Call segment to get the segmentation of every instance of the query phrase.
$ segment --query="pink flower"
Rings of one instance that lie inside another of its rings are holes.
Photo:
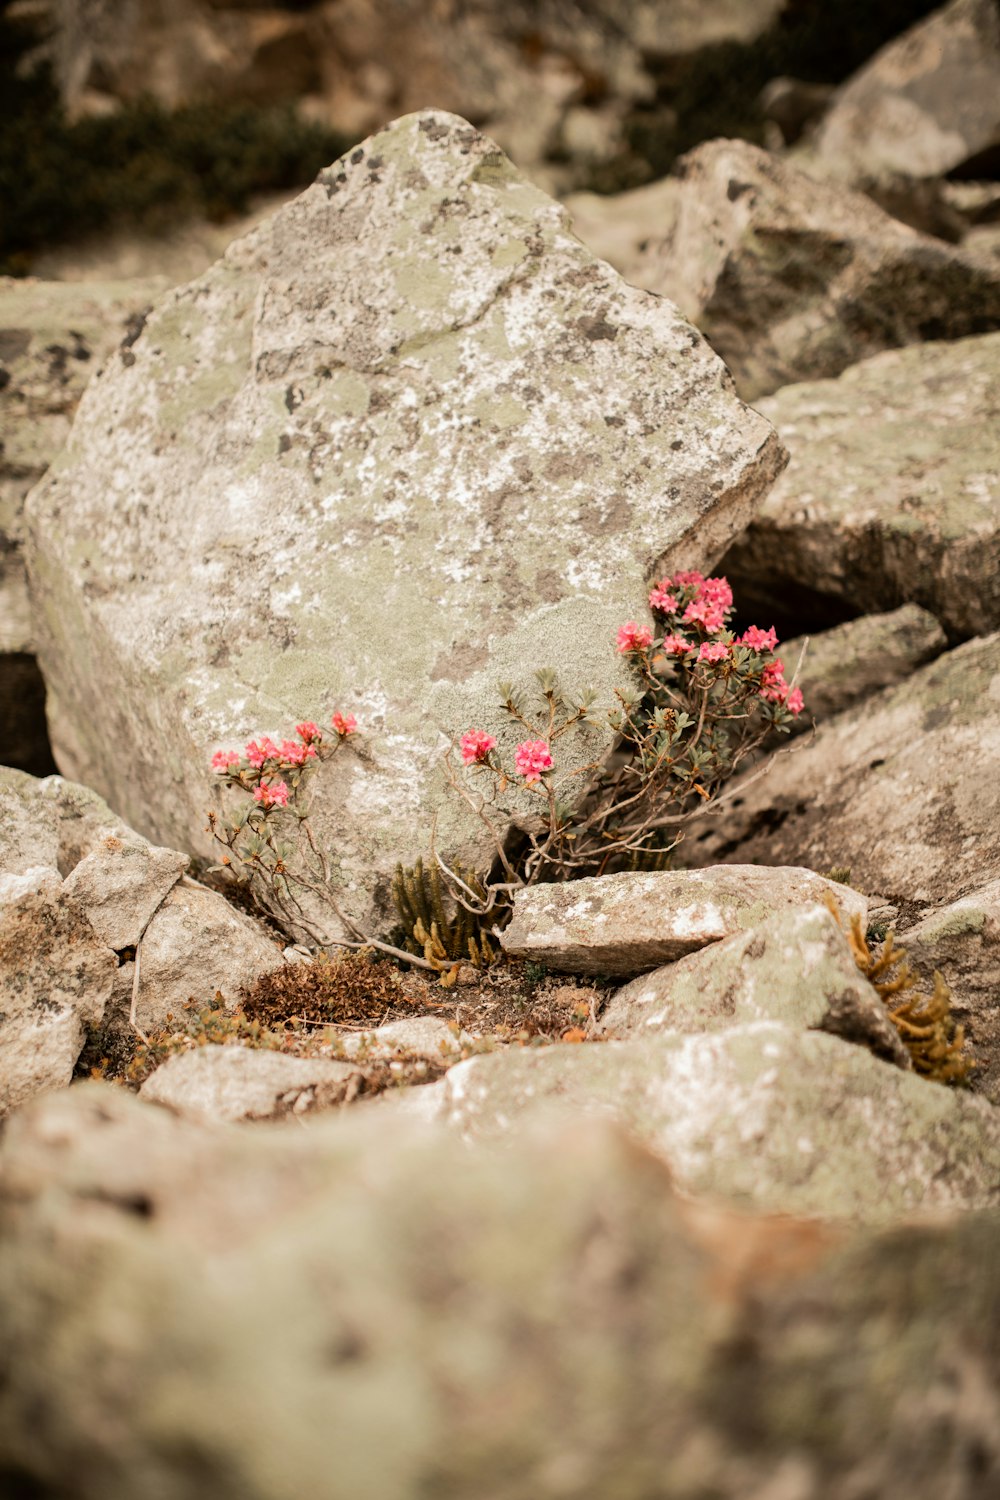
[[[321,739],[321,733],[315,722],[309,721],[295,724],[295,729],[305,743],[309,744],[317,740]]]
[[[258,769],[263,765],[267,757],[265,749],[255,741],[252,741],[247,744],[245,751],[246,758],[251,766]]]
[[[738,640],[738,644],[743,645],[755,651],[761,652],[774,650],[779,642],[773,626],[765,632],[754,626],[750,626]]]
[[[679,604],[676,595],[667,591],[670,580],[665,578],[662,584],[653,588],[649,596],[649,607],[655,611],[666,614],[670,614],[677,611]]]
[[[733,604],[733,597],[732,590],[725,577],[706,578],[698,588],[697,599],[708,602],[721,612],[725,612],[731,609]]]
[[[272,784],[261,783],[254,790],[253,794],[256,801],[266,810],[272,807],[287,807],[289,793],[287,785],[283,780]]]
[[[229,767],[239,763],[241,758],[238,752],[230,750],[220,750],[213,754],[211,764],[213,770],[220,773],[225,773]]]
[[[353,714],[344,715],[337,711],[332,715],[331,722],[338,735],[343,738],[356,731],[358,722]]]
[[[725,621],[723,612],[711,600],[698,598],[688,604],[682,617],[684,622],[698,624],[708,634],[713,634],[724,627]]]
[[[669,655],[682,656],[694,649],[693,644],[680,635],[674,634],[666,634],[661,644],[661,649]]]
[[[793,715],[797,715],[803,711],[804,707],[804,699],[801,689],[796,687],[790,691],[786,701],[785,706]]]
[[[725,660],[729,657],[729,647],[721,642],[706,642],[701,644],[698,655],[698,661],[717,662]]]
[[[473,729],[465,733],[460,739],[460,747],[463,763],[467,765],[487,762],[491,751],[495,748],[497,742],[495,738],[483,731]]]
[[[635,621],[631,621],[619,628],[617,635],[617,648],[620,653],[625,653],[644,650],[652,644],[652,630],[647,625],[640,626]]]
[[[307,743],[300,743],[289,740],[283,740],[280,747],[280,758],[282,762],[297,766],[302,766],[308,758],[316,758],[316,752],[312,745]]]
[[[541,776],[552,768],[553,761],[548,742],[544,740],[522,742],[515,748],[515,767],[518,774],[523,777],[527,785],[537,784],[541,780]]]
[[[677,572],[672,581],[666,579],[665,584],[670,583],[672,587],[678,588],[689,587],[699,587],[705,582],[704,575],[696,571]]]
[[[759,696],[767,701],[784,704],[789,695],[790,690],[783,674],[783,662],[778,658],[764,666],[761,678],[761,684],[759,690]]]

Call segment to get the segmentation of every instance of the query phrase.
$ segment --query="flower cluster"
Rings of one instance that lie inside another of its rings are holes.
[[[460,752],[464,765],[481,764],[488,764],[490,757],[490,753],[496,747],[497,739],[481,730],[474,729],[467,731],[460,739]]]
[[[540,782],[543,775],[552,770],[554,764],[550,746],[547,740],[524,741],[515,748],[515,768],[518,775],[522,777],[528,786],[536,785]]]
[[[211,756],[211,767],[216,773],[225,777],[228,784],[239,788],[252,796],[258,810],[266,816],[271,810],[286,808],[305,770],[323,756],[325,736],[314,721],[304,721],[294,726],[298,739],[283,738],[280,743],[265,735],[247,742],[242,755],[237,750],[219,749]],[[356,731],[357,723],[354,715],[343,715],[339,711],[332,715],[331,722],[339,740]]]

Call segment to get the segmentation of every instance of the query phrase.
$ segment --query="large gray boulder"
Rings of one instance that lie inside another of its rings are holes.
[[[30,565],[55,754],[64,771],[96,787],[157,843],[210,849],[204,829],[212,750],[339,709],[356,712],[362,734],[315,776],[314,812],[321,841],[336,851],[338,897],[350,916],[369,918],[374,885],[423,850],[436,814],[439,847],[486,855],[482,827],[440,778],[441,731],[496,723],[495,680],[553,664],[569,687],[591,681],[606,691],[625,680],[613,630],[640,608],[651,567],[704,565],[750,520],[784,459],[769,423],[740,404],[718,359],[671,305],[626,285],[570,234],[566,212],[523,179],[493,144],[457,117],[431,112],[401,119],[326,171],[312,188],[239,243],[206,276],[162,300],[139,336],[87,391],[64,459],[31,494]],[[589,756],[611,742],[595,732],[579,749]]]
[[[917,178],[937,177],[963,167],[966,176],[976,176],[978,158],[983,158],[982,176],[992,176],[987,159],[1000,148],[1000,11],[995,0],[955,0],[881,49],[839,92],[818,131],[813,147],[821,163],[855,182],[896,173]]]
[[[944,654],[894,689],[878,695],[821,726],[813,742],[777,754],[766,773],[747,785],[732,784],[733,797],[721,818],[690,833],[681,849],[688,863],[801,864],[817,869],[849,868],[851,881],[872,896],[880,895],[900,905],[904,921],[963,897],[1000,876],[1000,849],[995,832],[1000,825],[1000,635],[993,634]]]
[[[723,564],[742,604],[751,609],[801,590],[834,597],[867,614],[913,601],[933,613],[955,638],[1000,628],[1000,333],[882,353],[832,379],[791,386],[760,403],[791,450],[791,463],[746,534],[732,547]]]
[[[988,332],[1000,328],[1000,271],[992,261],[974,257],[897,222],[862,194],[820,180],[744,141],[716,140],[701,145],[678,162],[681,186],[675,223],[667,235],[649,245],[641,272],[642,284],[672,299],[702,331],[728,365],[743,397],[754,399],[787,384],[832,376],[882,349]]]
[[[0,1468],[14,1493],[70,1493],[82,1500],[135,1500],[136,1495],[253,1500],[408,1500],[419,1494],[543,1500],[748,1500],[748,1496],[938,1500],[943,1495],[987,1496],[1000,1471],[993,1407],[1000,1386],[998,1212],[936,1217],[881,1232],[740,1215],[677,1195],[661,1165],[604,1122],[580,1122],[472,1155],[455,1141],[383,1119],[206,1128],[94,1083],[34,1104],[9,1123],[0,1151]]]
[[[883,1224],[919,1210],[1000,1205],[1000,1115],[987,1101],[918,1077],[826,1033],[760,1021],[704,1032],[665,1031],[601,1045],[525,1049],[469,1059],[449,1070],[442,1083],[440,1117],[468,1141],[503,1140],[538,1112],[562,1112],[571,1120],[592,1115],[617,1119],[666,1162],[681,1189],[747,1209]]]

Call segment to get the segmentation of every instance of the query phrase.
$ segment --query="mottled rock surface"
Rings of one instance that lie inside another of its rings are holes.
[[[721,563],[748,606],[798,590],[833,596],[866,613],[913,602],[932,612],[953,636],[963,637],[1000,627],[1000,333],[883,353],[830,380],[789,387],[760,404],[787,443],[793,459],[759,515]]]
[[[952,990],[952,1012],[964,1026],[978,1065],[971,1077],[971,1086],[1000,1106],[1000,880],[994,880],[953,903],[930,912],[901,935],[898,944],[916,970],[928,979],[939,969]]]
[[[563,200],[571,216],[574,230],[591,251],[610,264],[628,281],[637,286],[643,286],[644,256],[650,241],[661,239],[669,233],[675,221],[680,184],[671,176],[626,192],[605,195],[589,192],[573,193]]]
[[[742,396],[752,400],[787,384],[829,377],[883,349],[994,331],[1000,326],[1000,272],[990,260],[974,257],[899,223],[862,194],[817,179],[743,141],[716,140],[699,146],[678,163],[681,185],[676,222],[668,236],[650,245],[641,283],[672,299],[702,331],[731,370]]]
[[[737,402],[724,370],[695,331],[665,302],[626,285],[572,236],[565,211],[525,181],[490,142],[457,117],[432,112],[400,120],[324,172],[312,188],[239,243],[203,278],[163,299],[136,340],[87,391],[64,459],[31,494],[31,567],[55,756],[64,770],[96,787],[158,844],[209,847],[202,832],[213,748],[340,709],[356,712],[363,735],[315,777],[314,809],[320,840],[339,851],[339,900],[352,917],[371,913],[373,885],[420,852],[435,811],[443,850],[483,844],[482,826],[440,783],[441,732],[495,719],[495,682],[546,664],[607,691],[625,678],[613,631],[636,608],[653,563],[703,564],[749,521],[784,459],[767,422]]]
[[[64,883],[64,888],[82,907],[96,933],[111,948],[118,952],[138,943],[154,913],[190,864],[187,856],[175,850],[158,848],[138,839],[129,843],[110,835],[75,866]]]
[[[822,870],[849,867],[853,884],[901,904],[905,916],[949,903],[1000,877],[1000,850],[995,833],[1000,825],[1000,634],[965,643],[914,673],[906,682],[821,726],[814,741],[775,759],[766,775],[742,790],[734,783],[735,799],[719,820],[691,833],[682,847],[686,861],[714,866],[721,860],[741,865],[750,860],[781,866],[796,862]]]
[[[963,167],[967,176],[975,176],[978,157],[986,160],[1000,148],[1000,13],[995,0],[954,0],[883,48],[839,91],[816,136],[815,151],[822,164],[855,181],[895,173],[916,177],[935,177]]]
[[[661,1033],[589,1047],[555,1047],[474,1058],[453,1067],[444,1079],[441,1117],[470,1141],[502,1139],[536,1111],[562,1111],[577,1121],[583,1114],[614,1117],[665,1160],[682,1189],[745,1208],[882,1224],[918,1210],[1000,1204],[1000,1114],[983,1099],[921,1079],[825,1033],[762,1021],[711,1033]]]
[[[298,1116],[341,1103],[348,1094],[351,1081],[358,1078],[357,1070],[347,1063],[326,1059],[307,1059],[233,1045],[208,1045],[170,1057],[143,1084],[139,1093],[144,1100],[170,1107],[181,1114],[210,1122],[272,1119],[291,1114]]]
[[[874,1054],[909,1069],[909,1056],[876,991],[859,972],[843,930],[826,905],[781,911],[746,933],[737,934],[633,981],[614,994],[601,1016],[600,1030],[603,1035],[626,1039],[663,1031],[712,1032],[760,1020],[828,1033],[869,1048]]]
[[[102,848],[109,838],[131,846],[142,842],[139,835],[129,828],[94,791],[56,775],[38,779],[16,769],[0,767],[0,874],[17,874],[39,865],[50,865],[65,878],[87,856]]]
[[[116,967],[115,955],[95,935],[80,905],[65,893],[57,870],[41,866],[21,873],[0,876],[0,1115],[42,1090],[67,1086],[84,1044],[87,1026],[99,1023],[112,990]]]
[[[939,1500],[944,1493],[983,1497],[1000,1477],[1000,1445],[992,1415],[1000,1373],[995,1331],[1000,1313],[996,1210],[879,1231],[744,1216],[676,1196],[662,1166],[602,1122],[580,1122],[477,1154],[417,1127],[401,1138],[385,1118],[208,1128],[90,1083],[33,1105],[9,1124],[0,1147],[0,1463],[19,1486],[105,1500],[168,1492],[176,1500],[239,1494],[241,1500],[343,1500],[364,1493],[397,1500],[418,1494],[554,1500],[686,1500],[789,1496],[812,1500]]]
[[[161,1028],[171,1013],[177,1018],[190,999],[206,1006],[219,992],[227,1006],[236,1007],[243,988],[251,985],[261,974],[284,965],[282,949],[251,917],[233,907],[223,896],[185,877],[166,897],[145,929],[141,949],[136,1018],[143,1030]]]
[[[626,872],[553,885],[535,885],[516,894],[513,918],[500,937],[505,951],[567,972],[624,978],[658,966],[734,934],[750,930],[777,911],[814,904],[829,894],[847,919],[856,911],[864,920],[867,902],[858,892],[822,878],[808,869],[766,869],[743,865],[693,871]]]
[[[804,693],[807,713],[791,726],[793,732],[805,730],[811,718],[820,722],[906,680],[919,667],[934,659],[947,648],[947,637],[934,615],[910,603],[886,614],[867,614],[811,636],[781,641],[780,652],[789,676],[802,661],[796,680]],[[747,604],[755,589],[739,590],[740,606],[753,612],[758,606]],[[761,590],[761,603],[767,590]]]

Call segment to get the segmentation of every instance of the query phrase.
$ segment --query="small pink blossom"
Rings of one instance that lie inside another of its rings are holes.
[[[722,629],[725,623],[724,614],[714,603],[707,599],[694,599],[686,608],[682,617],[684,622],[698,624],[708,634],[713,634]]]
[[[226,772],[230,766],[239,764],[241,758],[238,752],[231,750],[220,750],[213,754],[211,764],[213,770],[220,773]]]
[[[660,649],[669,655],[682,656],[694,649],[693,644],[680,635],[671,633],[664,636]]]
[[[460,750],[463,762],[465,765],[486,763],[490,753],[497,744],[495,737],[491,736],[484,731],[473,729],[465,733],[460,739]]]
[[[773,651],[779,642],[774,628],[764,631],[755,626],[750,626],[738,640],[739,644],[758,652]]]
[[[274,807],[287,807],[289,793],[287,785],[283,780],[272,784],[261,783],[254,790],[254,798],[265,810]]]
[[[716,609],[721,612],[725,612],[731,609],[733,604],[733,596],[731,588],[726,577],[715,577],[705,579],[698,588],[697,599],[708,602]]]
[[[315,741],[321,739],[321,733],[316,723],[312,721],[306,721],[295,725],[295,730],[306,744],[310,744]]]
[[[668,585],[675,588],[694,587],[699,587],[705,582],[704,575],[697,571],[683,571],[676,574],[672,580],[665,580],[664,586]]]
[[[665,614],[671,614],[676,612],[679,606],[679,602],[675,594],[667,591],[670,580],[666,578],[662,584],[653,588],[649,596],[649,607],[655,611]]]
[[[515,767],[518,775],[523,777],[527,785],[537,784],[543,775],[553,767],[553,760],[548,742],[544,740],[522,742],[515,748]]]
[[[784,704],[789,695],[790,690],[783,674],[783,662],[778,658],[764,666],[759,693],[761,698],[774,703]]]
[[[344,738],[357,730],[357,721],[353,714],[342,715],[338,710],[332,715],[331,722],[338,735]]]
[[[289,740],[283,740],[280,747],[280,758],[282,762],[297,766],[302,766],[308,758],[315,758],[316,752],[311,744],[301,743]]]
[[[721,642],[703,642],[700,647],[697,660],[708,662],[717,662],[725,660],[730,656],[729,647]]]
[[[804,699],[801,689],[796,687],[791,690],[786,701],[785,706],[793,715],[797,715],[803,711],[804,707]]]
[[[267,757],[266,749],[256,741],[250,741],[245,748],[245,755],[251,767],[258,769],[262,767]]]
[[[620,654],[648,649],[652,642],[652,630],[647,626],[631,621],[619,628],[617,635],[617,648]]]

